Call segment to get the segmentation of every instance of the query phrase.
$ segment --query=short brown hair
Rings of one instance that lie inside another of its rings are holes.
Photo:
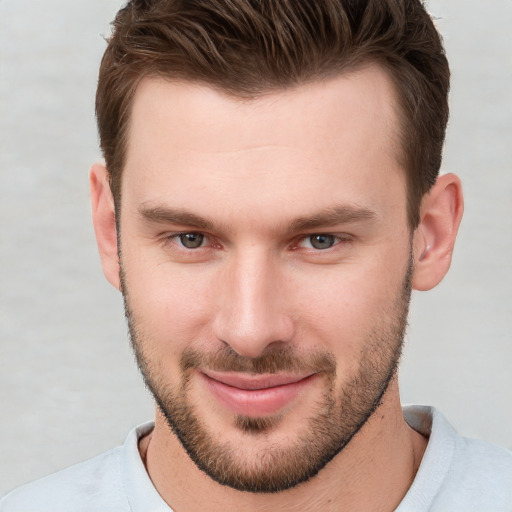
[[[335,75],[374,61],[388,71],[397,91],[402,149],[400,157],[405,170],[408,188],[408,214],[411,227],[418,225],[420,200],[435,182],[439,172],[448,113],[449,68],[439,34],[420,0],[131,0],[116,16],[111,37],[101,63],[96,100],[96,110],[101,144],[115,201],[119,202],[121,177],[125,156],[132,100],[140,80],[147,75],[205,83],[238,97],[252,97]]]

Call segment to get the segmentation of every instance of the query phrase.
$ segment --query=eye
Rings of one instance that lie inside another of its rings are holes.
[[[332,247],[337,242],[337,238],[333,235],[325,234],[313,234],[308,237],[305,242],[315,249],[319,250],[328,249]]]
[[[194,249],[198,248],[202,246],[205,240],[205,236],[203,234],[194,232],[187,233],[180,233],[177,237],[182,246],[188,249]]]

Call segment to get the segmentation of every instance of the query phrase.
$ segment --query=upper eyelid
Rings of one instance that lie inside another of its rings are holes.
[[[337,241],[349,241],[354,239],[354,236],[348,233],[344,232],[339,233],[326,231],[313,231],[293,236],[289,243],[293,244],[297,244],[301,241],[308,239],[312,236],[319,235],[331,236],[337,239]],[[177,240],[180,235],[189,234],[201,234],[205,239],[210,241],[215,240],[220,240],[220,238],[201,230],[189,229],[191,230],[182,230],[162,233],[161,238],[169,240]]]
[[[291,245],[292,245],[292,249],[296,249],[303,248],[307,250],[311,250],[317,252],[324,252],[328,251],[345,242],[352,242],[355,237],[347,233],[341,233],[317,232],[313,232],[305,235],[301,235],[295,238]],[[311,237],[317,235],[331,236],[335,239],[335,243],[331,246],[327,248],[323,249],[319,249],[310,247],[302,247],[301,244],[306,241]]]
[[[325,231],[316,231],[308,233],[302,234],[293,238],[300,240],[309,238],[313,236],[331,236],[337,239],[342,240],[347,240],[354,239],[354,236],[348,233],[344,232],[338,232],[340,233]]]
[[[162,238],[165,242],[171,241],[179,246],[184,250],[189,251],[196,251],[200,249],[208,248],[208,245],[212,245],[211,240],[215,240],[212,236],[207,233],[203,231],[195,230],[183,230],[185,231],[168,232],[163,235]],[[179,242],[179,237],[185,234],[198,234],[204,237],[203,243],[199,246],[195,248],[188,248]]]
[[[205,237],[211,238],[211,235],[208,234],[203,231],[197,230],[183,230],[179,231],[169,231],[163,232],[160,236],[163,238],[170,238],[168,239],[180,237],[180,235],[191,234],[195,234],[202,235]]]
[[[178,238],[182,235],[191,234],[197,235],[201,235],[205,238],[210,238],[210,235],[201,231],[193,230],[189,230],[185,231],[181,231],[173,232],[165,234],[165,237],[174,239]]]

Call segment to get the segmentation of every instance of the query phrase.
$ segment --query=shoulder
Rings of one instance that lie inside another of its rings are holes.
[[[123,445],[94,458],[14,490],[0,501],[0,512],[130,512],[134,510],[170,510],[155,489],[146,471],[138,449],[138,441],[153,429],[153,423],[149,422],[138,426],[129,433]]]
[[[481,509],[491,502],[496,510],[512,510],[512,452],[500,447],[484,441],[458,437],[456,442],[453,460],[450,470],[450,479],[451,485],[470,497],[476,509]]]
[[[440,512],[462,511],[467,512],[512,512],[512,452],[487,442],[463,437],[458,435],[441,413],[434,408],[417,406],[404,409],[404,415],[410,426],[429,438],[428,446],[415,479],[399,510],[426,510]]]
[[[92,512],[96,510],[104,512],[130,510],[125,497],[120,468],[121,446],[94,458],[71,467],[16,489],[0,501],[0,512],[78,512],[85,511]]]

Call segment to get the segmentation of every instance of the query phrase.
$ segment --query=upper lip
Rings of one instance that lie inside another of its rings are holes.
[[[219,372],[211,370],[203,370],[202,373],[208,377],[229,386],[245,390],[257,390],[264,389],[296,383],[312,375],[313,374],[262,374],[254,375],[231,372]]]

